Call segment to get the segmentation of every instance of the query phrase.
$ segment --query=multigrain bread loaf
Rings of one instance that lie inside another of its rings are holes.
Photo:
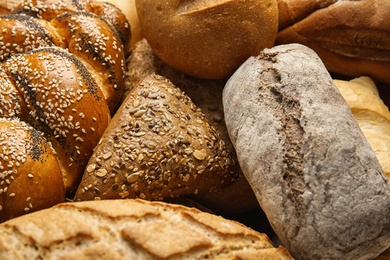
[[[140,200],[111,200],[107,201],[94,201],[74,203],[64,203],[48,209],[11,220],[0,225],[0,255],[6,259],[273,259],[292,259],[287,250],[280,246],[276,248],[265,234],[259,233],[237,222],[229,220],[191,208],[159,202],[152,202]]]
[[[192,102],[205,113],[205,119],[215,129],[219,139],[225,143],[227,149],[232,156],[230,169],[239,173],[238,180],[231,185],[221,189],[210,192],[199,193],[191,197],[209,208],[215,212],[228,214],[237,213],[248,211],[259,207],[258,203],[249,185],[238,164],[234,148],[229,138],[224,120],[224,116],[222,104],[222,91],[226,81],[224,80],[205,80],[189,76],[169,66],[156,56],[145,38],[135,44],[127,61],[127,68],[125,81],[124,96],[126,96],[142,79],[148,75],[155,74],[161,75],[169,80],[191,98]]]
[[[248,59],[229,80],[224,88],[223,97],[226,124],[242,169],[253,189],[263,210],[283,245],[298,259],[368,259],[377,256],[390,245],[390,186],[372,149],[363,134],[350,109],[335,85],[326,69],[316,53],[303,45],[292,44],[280,46],[265,50],[260,55]]]
[[[231,170],[231,156],[223,141],[217,138],[217,134],[214,128],[207,123],[204,115],[183,92],[162,76],[150,75],[143,79],[127,96],[108,126],[99,143],[95,148],[76,193],[75,200],[109,199],[124,198],[139,198],[151,200],[161,200],[168,198],[201,193],[227,186],[236,181],[238,173]]]
[[[66,1],[22,1],[22,6],[17,6],[6,15],[0,17],[0,84],[0,117],[11,121],[16,117],[33,127],[44,135],[47,145],[36,146],[37,157],[26,166],[21,163],[18,156],[6,157],[10,169],[5,167],[0,169],[2,196],[0,219],[4,219],[18,215],[26,209],[25,205],[13,203],[14,199],[4,198],[10,196],[19,200],[30,198],[32,207],[26,213],[40,208],[47,202],[46,206],[53,206],[53,201],[60,202],[58,194],[65,190],[68,195],[74,192],[80,182],[82,174],[95,146],[98,142],[110,119],[120,102],[124,79],[125,41],[129,40],[127,21],[115,6],[88,2]],[[36,182],[37,197],[43,198],[41,203],[32,203],[31,188],[26,186],[32,183],[24,181],[25,176],[36,176],[31,180]],[[57,172],[48,158],[52,158],[51,148],[62,174],[63,184],[57,182]],[[28,152],[27,144],[37,142],[34,138],[39,135],[24,135],[20,143],[27,145],[23,148]],[[53,182],[42,181],[51,167]],[[18,132],[15,127],[9,127],[10,136],[15,136]],[[13,191],[3,191],[9,186],[13,186]],[[46,160],[48,166],[42,165],[42,160]],[[2,142],[12,143],[11,139]],[[107,19],[102,17],[111,14]],[[18,168],[11,167],[20,164]],[[34,169],[34,175],[29,169]],[[43,193],[49,197],[44,198]],[[38,181],[41,174],[42,180]]]
[[[374,81],[368,77],[359,77],[349,81],[343,80],[333,80],[351,109],[353,114],[364,134],[374,151],[381,165],[384,172],[390,181],[390,113],[388,107],[383,102],[380,96]]]
[[[278,9],[276,0],[247,0],[243,1],[231,0],[186,1],[172,0],[166,1],[144,0],[135,0],[139,20],[143,35],[148,41],[157,55],[165,62],[171,66],[189,75],[201,78],[212,79],[227,79],[241,63],[251,55],[255,55],[264,48],[273,46],[277,32]]]
[[[276,42],[277,45],[291,43],[301,43],[313,49],[320,57],[329,71],[352,77],[369,76],[378,81],[390,83],[390,75],[388,71],[390,64],[390,36],[390,22],[387,18],[390,14],[390,1],[368,0],[357,1],[315,0],[304,1],[300,0],[279,0],[280,20],[286,28],[280,28]],[[282,22],[285,20],[291,20],[288,22]]]

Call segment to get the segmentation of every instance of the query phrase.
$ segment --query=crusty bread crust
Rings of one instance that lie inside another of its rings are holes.
[[[354,259],[375,257],[387,248],[390,242],[390,193],[389,184],[374,153],[353,116],[349,107],[334,84],[325,67],[316,53],[307,47],[299,44],[286,44],[263,51],[259,56],[248,59],[229,80],[224,89],[223,98],[226,124],[242,169],[277,235],[294,257],[301,259]]]
[[[64,203],[42,211],[11,220],[0,225],[0,254],[2,258],[9,259],[111,259],[270,259],[292,259],[286,249],[280,246],[276,249],[265,234],[259,233],[239,223],[224,218],[187,207],[159,202],[152,202],[141,200],[108,200],[104,201],[92,201],[76,203]]]

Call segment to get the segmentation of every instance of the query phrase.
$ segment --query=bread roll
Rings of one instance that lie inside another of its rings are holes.
[[[131,30],[131,36],[130,47],[132,47],[139,41],[143,38],[142,33],[142,31],[139,22],[137,11],[136,12],[135,0],[106,0],[109,2],[117,6],[123,13],[126,17],[129,22]],[[98,1],[102,1],[104,0],[100,0]]]
[[[224,120],[222,101],[222,91],[226,81],[224,80],[203,80],[186,75],[172,68],[159,59],[154,53],[146,39],[143,39],[135,44],[127,61],[127,68],[124,95],[125,97],[145,76],[153,74],[159,74],[171,81],[176,86],[189,96],[196,106],[202,110],[208,123],[215,128],[219,139],[225,143],[227,149],[232,156],[230,168],[239,174],[239,179],[231,185],[216,191],[199,193],[191,197],[209,208],[214,212],[222,214],[232,214],[239,213],[259,208],[258,203],[251,188],[239,167],[234,148],[229,138]]]
[[[360,77],[349,81],[341,80],[333,80],[347,103],[350,107],[355,118],[375,153],[381,165],[384,172],[390,181],[390,113],[388,107],[383,102],[379,95],[379,93],[374,81],[368,77]]]
[[[201,193],[227,186],[236,181],[238,173],[231,170],[231,156],[226,148],[225,143],[217,138],[216,130],[208,124],[203,113],[192,102],[184,93],[163,77],[156,75],[150,75],[142,80],[129,94],[111,121],[90,159],[80,185],[76,193],[75,200],[109,199],[126,198],[139,198],[151,200],[161,200],[168,198]]]
[[[156,53],[165,63],[189,75],[201,78],[212,79],[227,79],[241,63],[251,55],[257,55],[263,48],[273,46],[277,32],[278,9],[276,0],[247,0],[243,1],[231,0],[187,1],[172,0],[166,1],[144,0],[135,0],[136,7],[143,35]]]
[[[61,259],[281,259],[292,259],[287,250],[280,246],[276,248],[265,234],[259,233],[239,223],[229,220],[191,208],[159,202],[151,202],[140,200],[110,200],[108,201],[94,201],[74,203],[64,203],[48,209],[11,220],[0,225],[0,255],[7,259],[36,259],[40,258]]]
[[[290,18],[283,18],[285,15],[294,17],[293,24],[280,30],[275,44],[299,43],[303,44],[313,49],[320,57],[329,71],[344,75],[351,77],[368,76],[379,82],[390,83],[390,74],[388,73],[390,65],[390,51],[388,46],[390,46],[390,21],[388,18],[390,14],[390,1],[386,0],[382,1],[374,0],[350,1],[334,1],[324,0],[320,1],[314,0],[305,1],[297,0],[279,0],[280,14],[280,20],[287,20]]]
[[[123,89],[125,58],[124,46],[129,39],[129,30],[127,20],[116,6],[105,4],[99,4],[87,1],[20,1],[19,5],[14,5],[8,15],[0,16],[1,37],[0,62],[1,85],[0,92],[0,117],[11,118],[17,117],[44,133],[46,139],[51,142],[62,173],[67,194],[74,192],[79,183],[82,174],[93,149],[98,142],[110,119],[110,113],[114,113],[119,105]],[[47,190],[58,189],[54,186],[44,186]]]
[[[60,167],[55,156],[55,151],[50,143],[44,138],[43,134],[25,123],[17,119],[8,120],[0,117],[0,145],[1,149],[0,158],[0,222],[28,213],[42,209],[65,201],[65,190]]]
[[[261,54],[246,61],[229,80],[224,88],[223,97],[226,124],[229,134],[237,152],[237,156],[242,169],[252,187],[263,210],[282,243],[296,259],[368,259],[377,256],[390,245],[390,186],[373,151],[354,118],[349,107],[334,84],[328,72],[315,52],[305,46],[297,44],[290,44],[264,50]]]

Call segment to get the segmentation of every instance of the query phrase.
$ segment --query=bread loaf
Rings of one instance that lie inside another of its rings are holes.
[[[157,74],[161,75],[169,80],[191,98],[192,102],[205,114],[205,119],[216,130],[217,138],[223,141],[232,158],[229,168],[239,174],[239,179],[231,185],[215,191],[199,193],[190,197],[211,209],[215,213],[225,214],[240,213],[258,208],[259,206],[251,188],[246,180],[239,167],[236,157],[235,151],[227,132],[224,117],[222,103],[222,91],[226,81],[224,80],[204,80],[192,77],[182,73],[169,66],[156,56],[145,38],[135,44],[127,61],[127,67],[124,92],[125,97],[145,76],[153,74]]]
[[[128,198],[139,198],[151,200],[161,200],[168,198],[201,193],[207,191],[221,188],[227,186],[236,181],[238,173],[231,170],[231,157],[223,141],[218,139],[215,129],[208,124],[203,113],[192,102],[185,94],[162,76],[150,75],[145,78],[129,93],[113,118],[95,149],[87,166],[75,196],[75,200],[109,199]]]
[[[36,182],[37,197],[43,200],[39,203],[31,203],[34,209],[51,206],[55,203],[64,201],[64,195],[60,196],[65,188],[67,196],[74,192],[79,183],[86,164],[108,123],[120,102],[123,89],[124,59],[125,55],[122,40],[127,40],[124,33],[127,21],[123,20],[120,15],[111,17],[110,22],[98,15],[84,10],[89,8],[97,13],[106,12],[112,14],[118,9],[112,5],[113,12],[109,12],[109,7],[102,4],[98,5],[89,4],[88,8],[77,2],[33,1],[24,1],[25,6],[10,10],[11,14],[0,16],[0,45],[4,47],[0,49],[0,118],[12,120],[16,117],[33,127],[43,135],[48,147],[54,148],[53,155],[62,175],[62,183],[58,183],[57,172],[46,154],[40,161],[36,158],[26,166],[20,167],[10,178],[7,169],[0,169],[1,183],[18,187],[12,194],[17,198],[28,198],[37,200],[30,196],[31,190],[24,178],[16,178],[16,176],[30,176],[29,167],[35,169],[34,177],[42,175],[42,180]],[[4,220],[17,215],[25,208],[9,199],[4,199],[1,206],[0,219]],[[35,135],[23,135],[20,142],[28,144]],[[20,164],[17,157],[7,158],[10,164]],[[50,165],[42,166],[43,158]],[[52,177],[47,176],[50,169],[52,170]],[[54,197],[48,200],[43,194]],[[43,178],[53,178],[51,183]],[[16,132],[10,132],[10,136],[15,136]],[[10,194],[4,192],[4,197]],[[8,130],[14,131],[14,127]]]
[[[381,165],[384,172],[390,181],[390,134],[390,113],[388,107],[383,102],[380,96],[374,81],[368,77],[359,77],[349,81],[343,80],[333,80],[351,109],[354,116],[364,134],[374,151]]]
[[[245,59],[260,52],[263,48],[273,46],[276,37],[278,13],[276,0],[247,0],[243,1],[231,0],[187,1],[172,0],[166,1],[144,0],[135,0],[136,6],[142,33],[158,56],[167,64],[191,76],[208,79],[227,79]]]
[[[227,82],[223,94],[225,117],[228,131],[237,152],[237,156],[242,169],[253,189],[262,208],[282,243],[296,259],[369,259],[378,255],[390,245],[390,186],[372,149],[364,136],[349,107],[341,95],[319,57],[310,49],[300,44],[289,44],[265,50],[259,55],[248,59]]]
[[[140,200],[112,200],[108,201],[94,201],[74,203],[64,203],[48,209],[11,220],[0,225],[0,256],[7,259],[87,259],[236,259],[292,259],[287,250],[280,246],[276,248],[265,234],[259,233],[236,222],[191,208],[159,202],[151,202]]]
[[[282,26],[288,26],[285,28],[281,27],[276,41],[276,45],[291,43],[301,43],[313,49],[320,57],[329,71],[350,77],[371,76],[374,80],[390,84],[390,76],[388,72],[390,65],[390,36],[390,21],[387,17],[390,13],[390,1],[366,0],[357,1],[313,0],[304,1],[300,0],[279,0],[280,20],[288,20],[292,22],[283,22]]]

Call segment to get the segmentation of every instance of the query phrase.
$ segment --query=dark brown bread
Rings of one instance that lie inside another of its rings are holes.
[[[225,86],[223,98],[226,124],[237,154],[242,169],[253,189],[261,206],[283,245],[287,247],[293,256],[299,259],[369,259],[378,255],[390,245],[390,186],[374,152],[367,141],[347,104],[341,95],[325,67],[316,53],[303,45],[291,44],[267,49],[258,56],[250,58],[238,69]]]
[[[209,192],[203,192],[191,197],[206,206],[215,212],[228,214],[237,213],[248,211],[259,207],[258,203],[249,185],[238,164],[234,148],[228,135],[225,123],[222,102],[222,91],[226,81],[224,80],[204,80],[186,75],[169,66],[156,56],[145,38],[135,44],[127,61],[127,66],[124,95],[125,96],[146,76],[152,74],[159,74],[171,81],[176,86],[180,88],[185,94],[189,96],[196,106],[202,110],[208,123],[215,128],[219,139],[223,141],[232,158],[229,168],[239,174],[239,179],[233,184],[222,189]]]
[[[223,141],[217,138],[216,130],[206,122],[204,115],[183,92],[162,76],[151,75],[146,77],[129,93],[113,118],[95,149],[87,166],[80,185],[76,193],[75,200],[111,199],[122,198],[139,198],[151,200],[161,200],[168,198],[201,193],[222,188],[236,181],[238,173],[230,170],[231,157]]]

